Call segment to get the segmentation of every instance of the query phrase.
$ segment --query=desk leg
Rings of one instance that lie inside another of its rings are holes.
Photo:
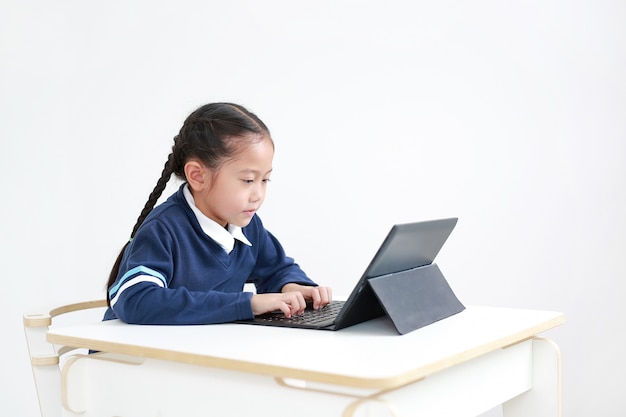
[[[544,417],[561,417],[562,413],[561,406],[561,357],[559,348],[552,340],[540,338],[534,338],[533,343],[533,388],[503,404],[503,416],[508,417],[522,417],[527,416]]]

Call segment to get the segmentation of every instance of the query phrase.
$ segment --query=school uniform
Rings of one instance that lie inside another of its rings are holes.
[[[109,289],[111,307],[105,312],[104,320],[119,318],[127,323],[142,324],[199,324],[220,323],[252,318],[251,299],[252,293],[243,291],[244,284],[249,279],[254,281],[258,293],[277,292],[286,284],[316,285],[284,251],[277,239],[264,228],[260,218],[255,214],[248,225],[243,228],[230,225],[227,230],[205,216],[196,207],[185,183],[166,202],[154,208],[145,220],[125,250],[116,281]]]

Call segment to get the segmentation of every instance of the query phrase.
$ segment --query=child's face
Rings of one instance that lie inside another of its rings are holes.
[[[261,141],[250,145],[234,159],[223,164],[217,173],[208,172],[210,185],[198,193],[194,194],[195,204],[205,215],[223,226],[230,224],[242,227],[247,226],[255,213],[261,206],[265,199],[267,184],[271,175],[274,150],[272,142],[268,137],[264,137]]]

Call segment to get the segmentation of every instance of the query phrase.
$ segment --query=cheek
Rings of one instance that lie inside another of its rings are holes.
[[[228,205],[232,207],[235,206],[239,206],[247,201],[248,197],[248,193],[246,188],[241,187],[232,187],[225,192],[221,194],[221,199]]]

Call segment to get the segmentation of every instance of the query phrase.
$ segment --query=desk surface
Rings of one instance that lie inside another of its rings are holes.
[[[47,337],[49,342],[62,345],[234,370],[341,385],[365,388],[394,388],[419,379],[490,352],[523,341],[565,322],[564,314],[556,312],[483,307],[469,307],[460,313],[402,336],[398,335],[388,319],[382,318],[338,331],[327,331],[296,329],[237,324],[190,326],[142,326],[125,324],[117,320],[51,329]]]

